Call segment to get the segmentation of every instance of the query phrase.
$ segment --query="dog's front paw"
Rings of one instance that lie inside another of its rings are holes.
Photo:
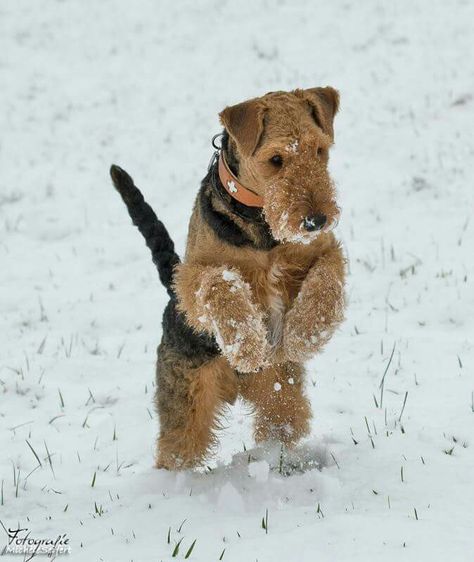
[[[243,373],[254,372],[266,366],[270,350],[267,338],[267,333],[262,312],[253,301],[250,286],[245,282],[237,271],[220,268],[212,277],[204,282],[196,296],[200,301],[204,313],[199,319],[203,326],[213,333],[222,353],[227,359],[232,367]]]
[[[233,368],[242,373],[247,373],[256,372],[267,366],[270,349],[269,345],[267,341],[265,328],[262,317],[257,316],[251,316],[245,321],[235,321],[235,319],[230,319],[225,322],[223,327],[217,330],[216,337],[223,354]]]
[[[312,287],[314,292],[309,291],[299,295],[290,311],[286,314],[283,335],[283,345],[285,357],[290,361],[299,362],[305,361],[324,347],[331,338],[338,325],[342,322],[344,315],[344,295],[342,285],[336,281],[327,288],[321,283],[320,291],[316,291],[317,283]]]
[[[301,320],[298,314],[291,314],[291,310],[287,317],[283,333],[283,346],[286,360],[300,363],[308,359],[323,347],[323,346],[330,338],[332,334],[322,330],[315,326],[310,330],[301,325]]]

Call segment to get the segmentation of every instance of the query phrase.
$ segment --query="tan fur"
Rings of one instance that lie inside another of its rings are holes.
[[[178,410],[174,412],[174,427],[170,430],[170,424],[166,424],[167,430],[161,432],[158,442],[158,455],[156,463],[157,468],[182,469],[199,465],[211,452],[216,443],[215,431],[220,428],[219,418],[227,403],[233,403],[237,395],[237,381],[233,372],[223,358],[216,358],[196,368],[191,368],[180,361],[174,363],[172,374],[177,377],[181,377],[180,386],[185,388],[185,392],[175,394],[176,403],[172,405]]]
[[[215,322],[226,346],[232,346],[234,331],[229,323],[245,324],[247,318],[255,325],[263,324],[262,331],[252,330],[245,335],[248,346],[241,346],[241,353],[228,358],[232,366],[242,372],[250,372],[258,370],[270,363],[278,363],[286,360],[299,361],[307,359],[309,355],[321,349],[342,319],[344,299],[343,291],[344,273],[344,262],[341,250],[332,233],[323,234],[309,245],[280,245],[267,252],[224,245],[213,234],[205,223],[201,222],[201,228],[195,239],[195,245],[188,261],[178,266],[176,271],[175,284],[181,308],[186,314],[189,323],[198,330],[206,330],[215,335],[216,331],[210,318]],[[270,335],[275,319],[275,306],[279,315],[284,315],[282,337],[278,339],[278,344],[271,349],[272,340]],[[232,294],[229,290],[232,284],[221,279],[224,270],[238,274],[244,285]],[[324,337],[318,338],[315,329]],[[318,340],[310,342],[313,335]],[[213,288],[211,299],[209,287]],[[261,337],[266,331],[266,340]],[[296,335],[291,336],[292,329]]]
[[[333,119],[339,104],[338,93],[330,87],[290,92],[276,92],[222,111],[221,116],[239,160],[239,180],[261,195],[265,199],[264,214],[273,236],[281,242],[270,250],[228,244],[218,237],[204,220],[197,204],[194,209],[190,224],[185,261],[176,268],[174,282],[180,310],[185,314],[188,323],[198,332],[205,331],[215,337],[223,356],[195,369],[181,360],[165,367],[178,376],[180,389],[172,406],[176,419],[166,419],[167,430],[159,439],[158,467],[181,468],[199,464],[212,447],[221,409],[239,393],[254,406],[256,414],[255,438],[259,441],[276,438],[290,445],[308,433],[311,410],[303,391],[303,362],[323,347],[343,318],[344,300],[344,261],[340,246],[330,229],[339,216],[334,185],[327,172],[328,152],[333,140]],[[302,227],[303,218],[313,213],[323,213],[327,218],[327,225],[321,232],[306,232]],[[256,244],[260,235],[253,225],[233,216],[234,220]],[[284,165],[277,167],[270,162],[274,154],[282,155]],[[217,197],[213,202],[214,208],[225,214],[228,210]]]
[[[254,301],[250,287],[237,269],[224,266],[218,267],[191,266],[186,263],[176,267],[175,280],[176,290],[180,296],[179,307],[186,314],[189,324],[199,332],[205,330],[214,335],[221,350],[235,369],[244,372],[254,371],[267,363],[266,357],[269,353],[269,347],[262,309]]]
[[[302,437],[309,434],[311,414],[310,404],[303,391],[303,370],[301,366],[293,363],[287,363],[274,366],[260,373],[242,378],[239,385],[239,390],[242,396],[254,406],[256,415],[255,426],[255,438],[257,442],[263,442],[269,440],[278,440],[287,445],[295,444]]]

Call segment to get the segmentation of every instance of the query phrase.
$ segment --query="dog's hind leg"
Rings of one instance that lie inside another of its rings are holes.
[[[309,401],[303,391],[303,367],[294,363],[285,363],[268,368],[260,373],[239,378],[239,389],[241,396],[255,407],[255,439],[257,443],[272,440],[277,440],[287,445],[296,444],[299,439],[308,434],[310,429],[311,409]]]
[[[237,395],[237,381],[234,372],[223,358],[218,357],[196,366],[196,361],[183,357],[176,351],[167,347],[162,344],[159,349],[157,368],[157,388],[156,401],[160,422],[160,432],[158,441],[156,467],[174,470],[185,469],[201,465],[216,443],[215,431],[220,427],[219,417],[227,403],[233,403]]]

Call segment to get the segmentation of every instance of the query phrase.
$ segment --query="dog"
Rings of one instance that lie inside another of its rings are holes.
[[[328,172],[329,150],[334,141],[333,121],[339,106],[339,94],[332,86],[273,92],[226,108],[219,114],[224,130],[212,140],[216,151],[200,188],[191,216],[184,260],[180,261],[168,232],[126,172],[118,166],[111,166],[111,178],[126,205],[132,220],[144,237],[170,299],[164,312],[162,339],[157,351],[157,390],[155,399],[160,422],[156,466],[172,470],[192,468],[202,464],[215,446],[223,410],[240,396],[252,406],[255,416],[255,439],[257,443],[278,439],[284,446],[293,446],[310,431],[311,406],[304,392],[304,363],[327,343],[343,319],[345,304],[344,288],[345,261],[341,246],[332,233],[340,214],[334,184]]]

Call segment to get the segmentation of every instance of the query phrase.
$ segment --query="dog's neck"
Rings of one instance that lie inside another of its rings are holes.
[[[227,162],[225,153],[222,149],[218,156],[218,171],[220,181],[231,197],[246,206],[249,207],[263,208],[264,202],[262,197],[249,188],[243,185],[235,175],[231,171]]]
[[[214,233],[227,243],[238,246],[250,246],[260,250],[268,250],[279,244],[273,237],[266,221],[261,207],[250,207],[240,202],[231,196],[221,182],[218,169],[218,161],[214,160],[202,184],[199,198],[202,216]],[[225,130],[222,138],[221,145],[227,156],[227,162],[232,174],[238,178],[239,170],[239,163],[238,158],[232,148],[227,132]]]

